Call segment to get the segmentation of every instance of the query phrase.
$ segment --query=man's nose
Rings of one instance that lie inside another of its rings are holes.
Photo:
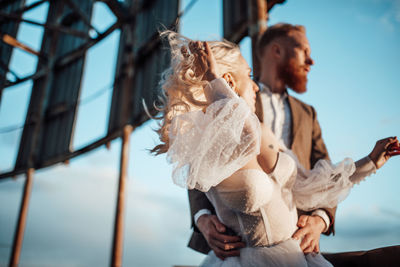
[[[314,65],[314,61],[311,57],[307,57],[306,62],[306,64],[312,66],[310,65]]]

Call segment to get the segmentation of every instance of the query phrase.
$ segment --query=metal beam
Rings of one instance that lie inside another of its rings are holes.
[[[0,21],[0,33],[6,34],[15,38],[17,36],[19,25],[19,23],[14,21]],[[13,49],[14,48],[1,42],[0,43],[0,59],[3,64],[8,68],[8,67]],[[14,0],[10,4],[0,7],[0,11],[11,13],[16,11],[23,7],[25,3],[25,0]],[[5,72],[4,69],[0,69],[0,105],[1,103],[2,93],[4,88],[7,81],[6,76],[7,72]]]
[[[250,4],[250,17],[249,34],[251,38],[252,42],[252,51],[253,73],[254,77],[258,78],[259,70],[260,63],[257,54],[257,43],[259,38],[262,34],[267,28],[267,20],[268,16],[267,9],[267,0],[251,0],[249,6]]]
[[[101,34],[95,39],[92,39],[78,47],[71,52],[67,53],[56,61],[49,62],[49,66],[43,67],[43,66],[33,74],[20,79],[20,80],[13,82],[6,82],[5,87],[10,87],[28,80],[35,80],[40,78],[44,76],[50,69],[55,68],[60,68],[74,61],[85,54],[87,50],[105,38],[115,30],[119,28],[121,24],[119,21],[110,26],[107,30]]]
[[[17,227],[15,231],[12,249],[9,266],[12,267],[18,267],[21,252],[25,229],[28,211],[30,197],[32,189],[33,183],[33,179],[34,169],[31,168],[27,170],[22,198],[19,215],[17,225]]]
[[[14,14],[8,14],[0,11],[0,17],[3,17],[12,20],[20,22],[23,22],[43,27],[47,29],[61,32],[78,37],[82,39],[88,40],[92,39],[87,33],[59,25],[55,26],[55,24],[51,24],[47,23],[45,24],[39,23],[35,21],[24,19]]]
[[[47,0],[42,0],[37,2],[30,4],[32,5],[24,6],[21,8],[14,11],[13,10],[13,14],[23,14],[23,13],[32,9],[44,3],[45,2],[49,1]],[[0,23],[1,23],[5,20],[1,20],[0,18]]]
[[[129,161],[129,154],[130,136],[133,130],[133,127],[129,125],[126,125],[123,130],[123,134],[121,152],[120,164],[119,183],[117,195],[117,201],[115,218],[114,229],[113,244],[113,248],[111,264],[112,267],[122,267],[123,245],[124,228],[125,206],[126,199],[125,197],[127,178],[128,167]]]
[[[86,25],[91,29],[93,29],[96,33],[98,35],[101,33],[91,24],[90,19],[91,18],[88,18],[87,14],[84,13],[74,1],[70,0],[64,0],[79,16]]]
[[[49,167],[57,163],[68,161],[69,159],[74,158],[96,149],[103,145],[107,145],[110,142],[117,138],[122,136],[122,130],[117,130],[117,131],[110,133],[106,136],[101,138],[86,146],[78,150],[60,155],[48,160],[43,162],[37,166],[36,170],[44,168]],[[0,181],[4,180],[7,178],[14,177],[18,175],[22,174],[26,172],[26,168],[17,168],[12,171],[0,174]]]
[[[41,56],[39,52],[36,51],[32,48],[27,45],[20,42],[18,40],[11,36],[7,34],[4,34],[0,33],[0,39],[5,43],[11,46],[16,47],[29,53],[35,55],[39,57]]]
[[[126,5],[125,4],[115,0],[101,0],[99,1],[105,3],[118,19],[118,20],[122,21],[126,21],[129,20],[130,16],[135,14],[130,14]]]

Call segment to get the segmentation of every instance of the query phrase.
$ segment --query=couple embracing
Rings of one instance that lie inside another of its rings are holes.
[[[194,230],[189,246],[208,255],[201,266],[333,266],[319,252],[319,238],[321,233],[328,234],[334,232],[334,220],[337,203],[346,197],[353,185],[376,171],[393,155],[399,152],[399,143],[395,136],[379,140],[369,155],[355,162],[348,158],[336,164],[331,164],[314,108],[287,94],[287,87],[301,94],[306,91],[307,75],[313,63],[304,27],[287,24],[278,24],[269,28],[259,40],[258,51],[261,69],[258,84],[251,79],[251,70],[236,45],[228,42],[195,42],[172,32],[165,32],[171,48],[171,67],[164,73],[161,85],[166,97],[162,123],[159,131],[161,142],[153,151],[157,153],[168,152],[167,157],[174,167],[172,176],[175,183],[189,189],[189,197]]]

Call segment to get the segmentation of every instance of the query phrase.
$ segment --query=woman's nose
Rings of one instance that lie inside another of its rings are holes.
[[[253,81],[253,89],[256,94],[259,90],[259,88],[257,84]]]

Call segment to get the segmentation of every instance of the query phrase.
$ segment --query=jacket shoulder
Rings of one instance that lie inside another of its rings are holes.
[[[308,104],[293,96],[290,95],[288,96],[292,103],[293,104],[297,106],[300,110],[305,112],[308,115],[312,117],[315,117],[316,112],[313,106]]]

